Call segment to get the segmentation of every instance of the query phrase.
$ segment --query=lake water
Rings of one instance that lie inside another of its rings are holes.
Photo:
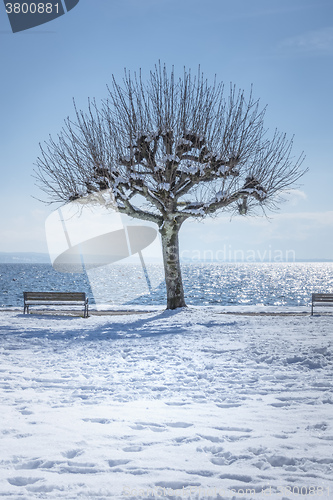
[[[311,300],[311,293],[316,292],[333,293],[333,263],[261,263],[191,264],[182,266],[183,278],[187,305],[265,305],[308,306]],[[0,264],[0,307],[23,306],[23,291],[83,291],[87,293],[90,303],[121,305],[162,305],[166,303],[163,279],[163,268],[159,265],[148,265],[150,284],[153,288],[150,292],[145,275],[140,267],[132,264],[122,265],[114,265],[90,271],[86,274],[59,273],[47,264]]]

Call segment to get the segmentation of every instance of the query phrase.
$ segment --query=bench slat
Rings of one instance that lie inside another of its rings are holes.
[[[85,302],[81,301],[61,301],[37,300],[35,301],[29,300],[25,302],[28,305],[70,305],[68,304],[75,305],[81,305]]]
[[[87,294],[79,292],[24,292],[24,296],[26,300],[85,300]]]

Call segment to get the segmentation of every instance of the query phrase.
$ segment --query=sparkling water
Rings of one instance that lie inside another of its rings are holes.
[[[182,271],[187,305],[253,305],[308,306],[313,292],[333,293],[333,263],[317,263],[254,263],[194,264],[182,265]],[[143,271],[133,264],[108,266],[87,274],[65,274],[57,272],[49,264],[0,264],[0,307],[23,306],[23,291],[75,291],[86,292],[91,303],[121,305],[164,305],[166,301],[165,285],[163,279],[163,268],[159,265],[147,265],[153,288],[149,293]]]

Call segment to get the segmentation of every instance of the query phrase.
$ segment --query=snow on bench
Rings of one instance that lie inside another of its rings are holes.
[[[82,305],[84,308],[84,318],[88,317],[88,298],[86,298],[86,294],[82,292],[23,292],[24,300],[24,314],[27,312],[29,315],[29,306],[34,305],[53,305],[57,306],[68,305]]]
[[[313,311],[314,305],[324,306],[328,306],[333,305],[333,293],[313,293],[312,296],[312,302],[311,315],[313,315]]]

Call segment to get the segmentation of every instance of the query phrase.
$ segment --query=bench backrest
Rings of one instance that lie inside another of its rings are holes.
[[[312,296],[312,301],[319,302],[332,302],[333,300],[333,293],[326,293],[328,294],[320,293],[313,293]]]
[[[86,301],[86,294],[81,292],[23,292],[24,296],[24,300],[35,300],[56,301]]]

